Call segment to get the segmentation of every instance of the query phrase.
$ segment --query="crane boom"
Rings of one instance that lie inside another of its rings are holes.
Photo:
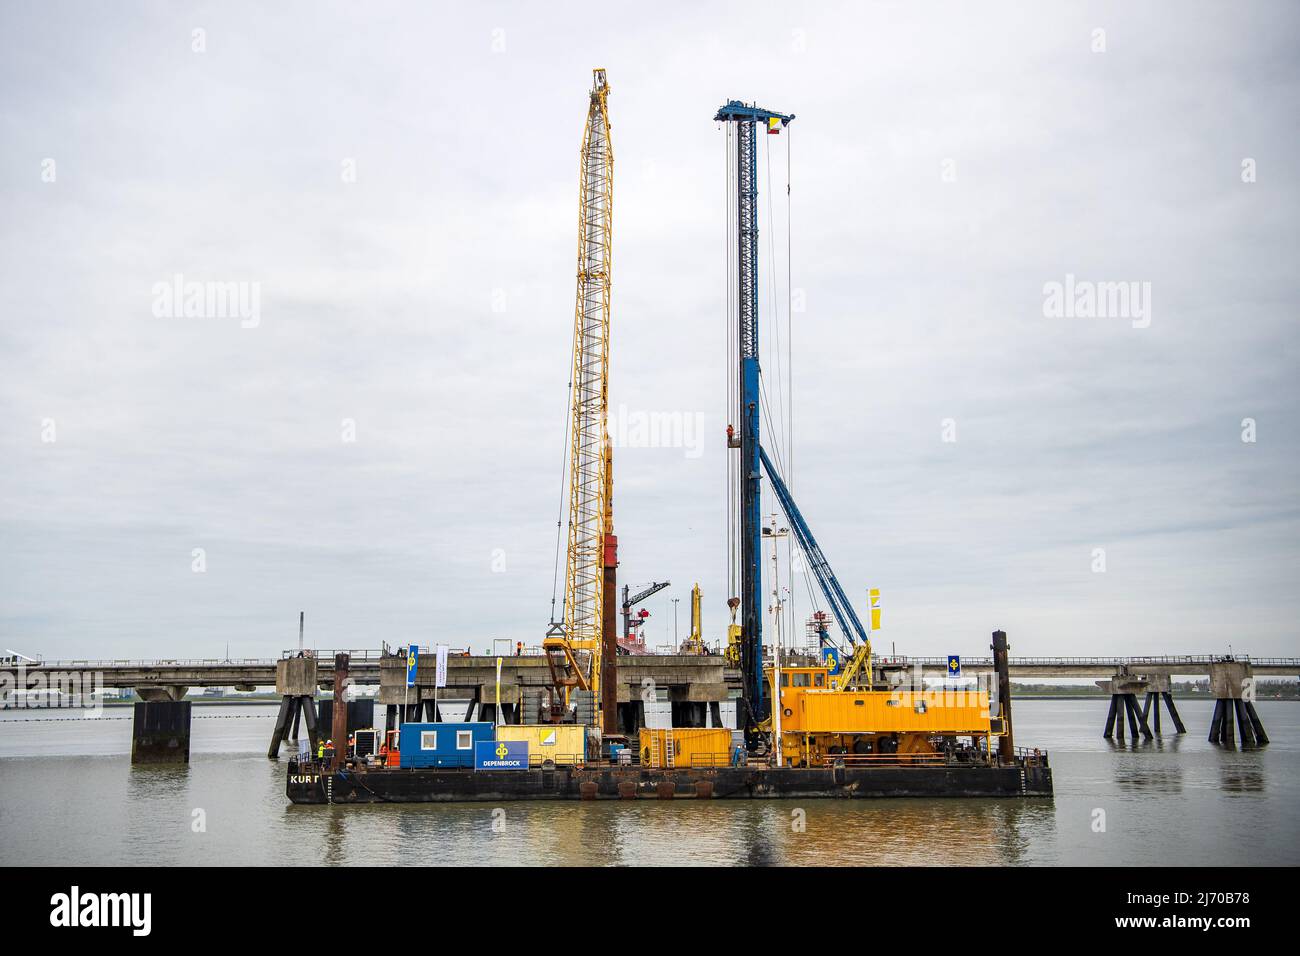
[[[619,638],[618,649],[625,653],[632,654],[644,653],[644,641],[638,636],[633,634],[632,609],[652,595],[670,586],[670,581],[654,582],[634,595],[630,595],[630,587],[626,584],[623,589],[623,597],[621,609],[622,619],[622,630]]]
[[[596,724],[602,724],[601,678],[605,665],[606,570],[612,566],[614,541],[610,503],[611,455],[607,433],[613,159],[607,105],[608,87],[604,69],[595,69],[580,157],[579,239],[571,385],[569,480],[569,515],[563,626],[553,625],[543,643],[555,686],[566,694],[574,688],[591,691],[596,703]]]
[[[630,611],[631,607],[641,603],[649,597],[661,590],[670,586],[669,580],[662,582],[655,582],[645,588],[636,594],[628,597],[626,591],[623,606],[625,611]]]
[[[783,511],[790,522],[800,548],[806,557],[840,628],[850,645],[869,645],[868,636],[839,582],[783,480],[764,450],[760,447],[760,459]]]
[[[732,557],[740,564],[740,594],[736,605],[740,618],[740,660],[744,690],[746,735],[752,747],[757,743],[757,727],[768,716],[763,671],[762,640],[760,463],[759,458],[760,366],[759,361],[758,200],[756,125],[762,123],[769,133],[776,133],[795,118],[732,99],[716,112],[715,121],[734,124],[736,135],[735,166],[736,187],[735,212],[737,329],[739,348],[737,423],[740,435],[727,443],[740,449],[739,480],[739,554]]]

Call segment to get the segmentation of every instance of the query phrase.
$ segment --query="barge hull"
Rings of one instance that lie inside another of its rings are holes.
[[[440,802],[509,802],[527,800],[864,798],[913,797],[1050,797],[1053,791],[1050,767],[1042,766],[897,766],[862,768],[763,768],[651,769],[636,767],[582,767],[519,771],[476,771],[460,769],[393,769],[335,772],[290,768],[286,795],[293,804],[419,803]]]

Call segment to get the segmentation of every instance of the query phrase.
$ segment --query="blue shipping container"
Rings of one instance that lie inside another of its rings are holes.
[[[475,744],[480,741],[491,741],[493,737],[493,725],[488,722],[443,722],[439,723],[406,723],[401,726],[399,767],[473,767]]]

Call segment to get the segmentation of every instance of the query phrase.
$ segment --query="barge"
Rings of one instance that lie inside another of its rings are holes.
[[[1018,753],[1009,765],[972,763],[866,765],[838,764],[827,767],[740,766],[685,768],[659,768],[636,765],[594,764],[520,770],[477,770],[466,768],[332,768],[313,762],[289,764],[287,796],[293,804],[347,804],[553,800],[724,799],[939,797],[1052,797],[1052,778],[1047,753]]]
[[[1013,745],[1007,638],[1001,630],[993,633],[995,677],[991,691],[870,690],[838,684],[853,673],[809,662],[766,671],[765,682],[783,723],[764,722],[756,749],[736,744],[727,728],[640,728],[635,740],[603,736],[597,728],[565,724],[532,725],[479,722],[413,722],[407,707],[400,728],[387,731],[380,752],[353,749],[346,707],[333,712],[334,739],[348,740],[349,748],[318,760],[299,755],[288,764],[286,795],[293,804],[347,804],[553,800],[732,799],[939,797],[989,798],[1052,797],[1052,773],[1047,752]],[[340,653],[335,661],[335,686],[346,686],[348,657]],[[849,664],[873,674],[867,643]]]

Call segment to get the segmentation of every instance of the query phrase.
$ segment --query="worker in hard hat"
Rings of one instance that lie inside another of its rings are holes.
[[[326,744],[324,739],[321,739],[318,744],[317,751],[317,758],[322,761],[324,761]]]

